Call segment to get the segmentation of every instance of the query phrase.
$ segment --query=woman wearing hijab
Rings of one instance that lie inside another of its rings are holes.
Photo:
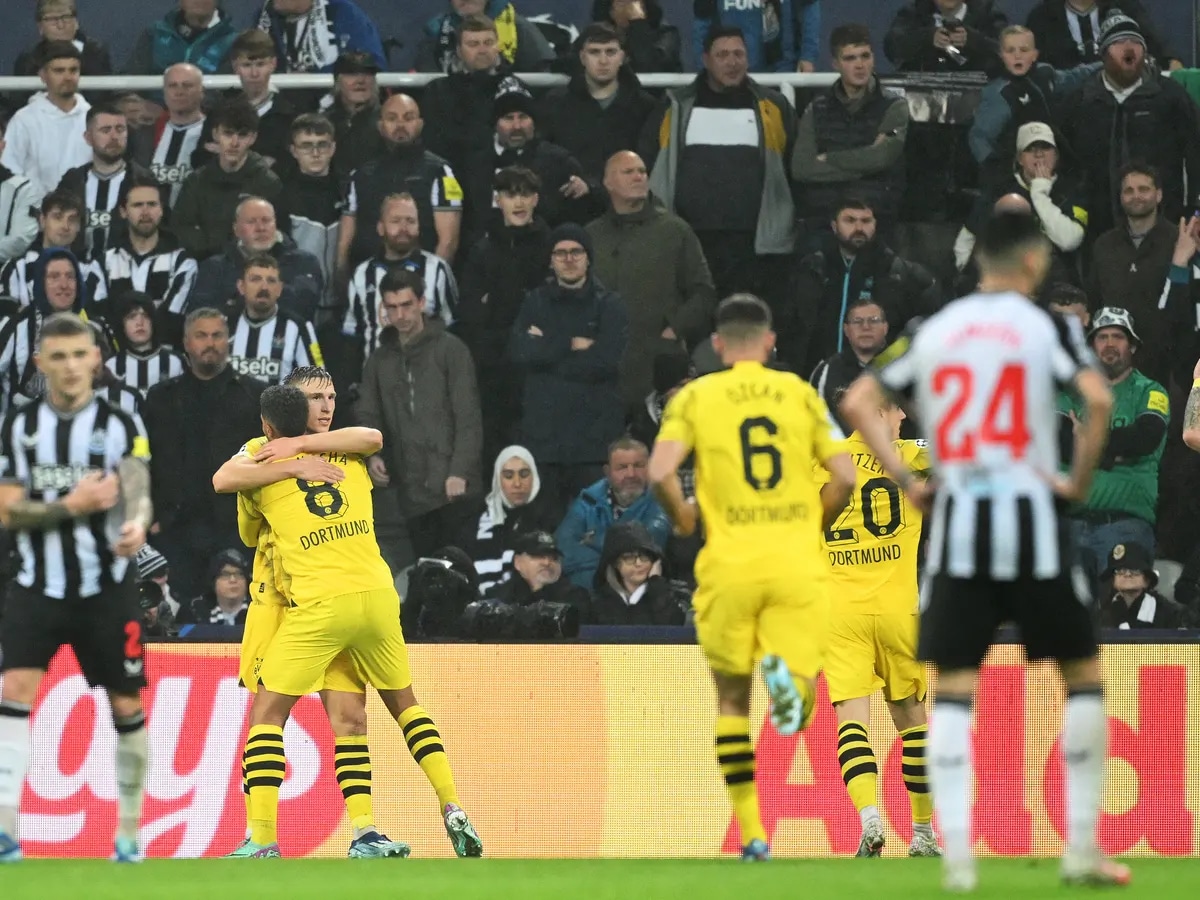
[[[534,531],[554,532],[560,521],[551,498],[540,494],[541,484],[535,460],[529,450],[519,444],[503,448],[495,460],[491,490],[480,502],[478,513],[469,518],[469,528],[460,538],[459,545],[472,559],[479,577],[480,594],[489,598],[510,575],[514,543],[518,535]]]

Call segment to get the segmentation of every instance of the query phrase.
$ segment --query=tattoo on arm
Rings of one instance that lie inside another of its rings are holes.
[[[74,518],[62,501],[47,502],[25,499],[16,502],[8,509],[9,529],[16,531],[34,531],[55,528],[60,524]]]
[[[145,461],[134,457],[125,457],[119,462],[117,474],[120,480],[120,487],[126,520],[139,522],[144,528],[149,528],[153,521],[153,508],[150,495],[150,470]]]
[[[1200,427],[1200,388],[1194,386],[1190,391],[1188,396],[1184,414],[1184,421],[1183,425],[1184,429]]]

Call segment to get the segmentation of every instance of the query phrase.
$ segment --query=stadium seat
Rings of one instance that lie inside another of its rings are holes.
[[[1160,579],[1154,591],[1167,599],[1174,600],[1175,585],[1183,570],[1183,565],[1173,560],[1165,559],[1155,560],[1154,567]]]

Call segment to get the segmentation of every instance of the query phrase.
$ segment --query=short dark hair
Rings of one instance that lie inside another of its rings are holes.
[[[307,397],[300,389],[292,385],[282,384],[267,386],[260,398],[260,411],[262,418],[284,437],[296,437],[306,433],[309,411]]]
[[[291,139],[294,140],[299,133],[310,133],[325,136],[335,137],[335,129],[333,124],[328,117],[320,113],[305,113],[295,118],[291,125],[289,134]]]
[[[243,276],[252,268],[265,268],[280,271],[280,265],[277,259],[268,253],[251,253],[244,258],[241,271]]]
[[[209,116],[209,120],[214,131],[221,128],[237,133],[252,133],[257,134],[260,126],[260,118],[258,112],[246,98],[238,96],[226,99],[218,105]]]
[[[456,45],[461,45],[464,34],[468,32],[490,32],[494,34],[498,34],[496,26],[492,19],[482,14],[472,14],[464,17],[455,29]]]
[[[328,370],[321,366],[300,366],[292,370],[283,383],[287,385],[295,385],[302,382],[312,381],[333,384],[333,379]]]
[[[493,185],[496,192],[520,195],[531,195],[539,193],[541,186],[541,180],[537,173],[523,166],[510,166],[498,170],[495,174]]]
[[[38,339],[39,350],[47,338],[73,337],[88,335],[96,343],[96,332],[87,322],[76,313],[68,312],[60,312],[47,317],[42,324]]]
[[[587,26],[580,35],[577,45],[580,50],[589,44],[602,44],[617,43],[623,46],[621,35],[614,25],[608,22],[593,22]]]
[[[240,57],[245,57],[249,59],[277,59],[277,53],[274,41],[266,32],[258,28],[250,28],[239,33],[231,44],[228,55],[230,61]]]
[[[1135,174],[1142,175],[1150,179],[1156,189],[1160,189],[1162,185],[1160,174],[1157,168],[1143,160],[1131,160],[1119,169],[1117,182],[1118,186],[1122,185],[1127,176]]]
[[[703,43],[703,53],[708,54],[711,50],[712,45],[718,40],[725,38],[736,38],[742,41],[745,46],[746,42],[745,34],[742,28],[732,25],[721,25],[711,28],[706,34]]]
[[[885,307],[876,299],[868,295],[864,296],[860,295],[851,299],[847,304],[845,313],[843,317],[843,323],[848,322],[853,311],[868,305],[875,306],[879,308],[886,323],[887,319],[887,312]]]
[[[1041,299],[1044,305],[1066,306],[1080,304],[1086,309],[1090,309],[1089,301],[1086,293],[1081,289],[1067,282],[1054,282],[1046,287],[1041,293]]]
[[[736,342],[744,341],[757,334],[772,329],[772,316],[769,306],[760,298],[750,293],[740,292],[731,295],[720,302],[715,312],[715,324],[717,333],[724,339]]]
[[[1038,219],[1033,214],[1018,212],[999,212],[990,216],[977,232],[974,253],[981,269],[985,270],[989,268],[1006,269],[1014,268],[1020,256],[1033,249],[1049,250],[1049,242],[1042,229]]]
[[[426,286],[422,276],[399,266],[393,266],[387,270],[378,283],[377,293],[380,297],[388,293],[395,293],[407,290],[411,290],[418,299],[424,298]]]
[[[852,194],[847,194],[842,196],[832,208],[831,217],[831,221],[837,219],[843,211],[847,210],[868,211],[874,213],[874,208],[870,202],[864,197]]]
[[[76,212],[82,222],[86,215],[86,209],[83,199],[75,192],[63,189],[57,189],[43,196],[40,208],[40,212],[43,217],[56,210]]]
[[[119,107],[110,101],[105,100],[93,104],[87,111],[85,115],[85,127],[90,128],[96,118],[102,115],[118,116],[124,118],[125,114]]]
[[[43,40],[38,43],[35,53],[39,69],[43,68],[51,62],[60,59],[72,59],[78,62],[82,63],[82,52],[75,46],[74,42],[57,40],[51,41]]]
[[[830,46],[831,54],[834,59],[838,58],[842,49],[847,46],[864,45],[871,46],[872,42],[871,32],[867,26],[856,23],[847,23],[838,26],[833,29],[830,36]]]
[[[606,461],[610,460],[615,452],[634,450],[638,450],[649,453],[649,449],[645,443],[629,434],[625,434],[610,443],[607,448],[605,457]]]
[[[161,193],[161,185],[153,176],[147,173],[130,172],[126,177],[122,185],[121,205],[123,206],[127,203],[129,194],[132,190],[140,188],[152,188]]]

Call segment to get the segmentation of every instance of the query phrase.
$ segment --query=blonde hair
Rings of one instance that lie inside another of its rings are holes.
[[[1011,25],[1005,28],[1000,32],[999,39],[1000,44],[1003,44],[1004,40],[1009,37],[1022,36],[1027,35],[1034,39],[1034,43],[1036,48],[1036,37],[1033,31],[1025,26],[1019,25]]]

